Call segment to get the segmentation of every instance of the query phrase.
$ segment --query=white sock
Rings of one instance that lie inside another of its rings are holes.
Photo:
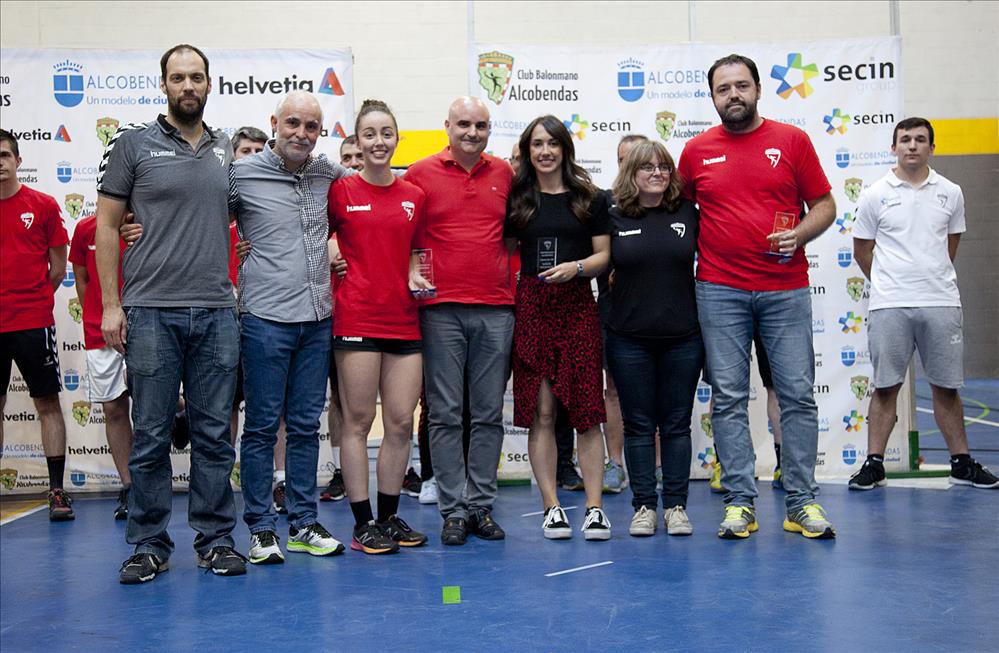
[[[332,449],[332,460],[334,465],[336,469],[341,469],[340,460],[340,447],[333,446]]]
[[[285,470],[275,470],[273,477],[275,484],[280,483],[285,481]]]

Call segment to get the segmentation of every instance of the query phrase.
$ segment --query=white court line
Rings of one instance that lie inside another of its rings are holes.
[[[545,577],[552,577],[576,572],[613,564],[613,561],[605,561],[603,562],[587,565],[566,570],[545,574]]]
[[[48,508],[47,504],[43,504],[43,505],[21,512],[12,515],[0,521],[0,526],[5,525],[18,519],[35,513]]]
[[[543,515],[545,511],[539,511],[535,512],[526,513],[521,515],[522,517],[537,516]],[[570,510],[575,509],[579,506],[562,506],[563,510],[567,511]]]
[[[964,420],[967,422],[970,422],[983,424],[995,427],[999,427],[999,423],[987,420],[971,417],[964,416]],[[931,414],[934,412],[930,409],[920,407],[916,407],[916,411],[924,413]]]

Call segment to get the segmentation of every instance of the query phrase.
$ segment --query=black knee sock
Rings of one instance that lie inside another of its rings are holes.
[[[362,500],[364,501],[352,502],[349,504],[355,520],[355,525],[359,526],[368,523],[374,519],[371,507],[370,500]]]
[[[774,448],[776,456],[776,460],[777,462],[776,466],[779,467],[781,466],[781,443],[774,443]]]
[[[399,495],[388,495],[378,491],[377,496],[378,522],[383,522],[397,513],[400,499]]]
[[[53,456],[51,457],[46,457],[46,461],[48,470],[50,490],[63,489],[63,484],[66,456]]]

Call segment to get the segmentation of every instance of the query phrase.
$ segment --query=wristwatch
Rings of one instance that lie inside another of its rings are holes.
[[[577,276],[582,276],[584,273],[584,267],[582,262],[580,261],[576,261],[577,272]]]

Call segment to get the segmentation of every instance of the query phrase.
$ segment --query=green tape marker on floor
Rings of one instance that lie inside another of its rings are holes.
[[[461,590],[460,586],[442,586],[442,601],[444,605],[455,604],[461,604]]]

